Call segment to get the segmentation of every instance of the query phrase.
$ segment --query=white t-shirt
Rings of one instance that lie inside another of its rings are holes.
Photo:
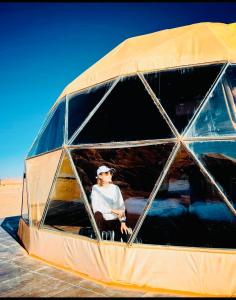
[[[113,220],[118,218],[115,214],[111,213],[111,209],[115,209],[122,210],[125,212],[125,207],[123,198],[119,187],[112,183],[106,186],[93,185],[91,195],[91,201],[93,212],[95,213],[98,211],[102,213],[105,220]]]

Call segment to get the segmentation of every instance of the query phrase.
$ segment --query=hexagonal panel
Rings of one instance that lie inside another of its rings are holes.
[[[98,211],[102,213],[105,220],[116,219],[111,213],[111,209],[119,209],[115,196],[107,195],[106,191],[106,187],[101,186],[97,183],[96,172],[99,166],[105,165],[116,170],[112,183],[107,188],[112,188],[118,186],[121,192],[122,198],[120,204],[124,203],[126,212],[127,226],[133,229],[145,206],[157,180],[161,173],[170,155],[174,145],[173,143],[166,143],[157,145],[143,146],[109,149],[77,149],[71,150],[71,155],[82,182],[84,189],[92,207],[94,214]],[[93,197],[91,192],[97,190],[95,191]],[[94,202],[98,203],[97,207]],[[101,225],[100,228],[102,234]]]
[[[159,190],[156,195],[139,231],[139,236],[143,243],[150,244],[172,245],[202,247],[231,248],[236,248],[236,241],[234,237],[236,233],[236,217],[222,199],[218,191],[203,174],[195,160],[191,156],[183,147],[181,147],[174,160]]]
[[[223,64],[211,64],[211,65],[188,67],[144,74],[145,78],[155,94],[160,101],[167,114],[168,114],[173,123],[180,134],[184,132],[184,130],[192,118],[207,93],[222,69]]]
[[[170,138],[174,136],[166,121],[164,120],[157,107],[148,93],[138,76],[131,76],[119,81],[103,103],[71,144],[90,143],[115,142],[122,141],[127,141]]]

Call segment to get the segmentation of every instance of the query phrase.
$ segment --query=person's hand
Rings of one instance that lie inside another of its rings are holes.
[[[118,210],[112,209],[111,211],[112,213],[117,215],[119,219],[123,217],[124,216],[124,212],[122,210]]]
[[[120,229],[122,234],[124,233],[128,234],[129,233],[129,229],[126,225],[126,223],[122,222],[121,225]]]

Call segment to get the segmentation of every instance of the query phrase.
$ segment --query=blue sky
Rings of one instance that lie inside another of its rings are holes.
[[[1,123],[0,130],[0,178],[13,177],[21,177],[23,173],[24,159],[49,110],[66,85],[125,39],[131,37],[170,28],[201,22],[218,22],[229,23],[236,22],[236,3],[212,2],[177,2],[151,2],[147,3],[141,2],[99,2],[90,3],[82,2],[49,2],[15,3],[0,3],[0,39],[1,43],[0,52],[0,119]]]

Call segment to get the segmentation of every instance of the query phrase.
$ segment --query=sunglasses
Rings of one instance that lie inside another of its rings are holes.
[[[99,174],[111,175],[113,174],[109,171],[106,172],[102,172]]]

